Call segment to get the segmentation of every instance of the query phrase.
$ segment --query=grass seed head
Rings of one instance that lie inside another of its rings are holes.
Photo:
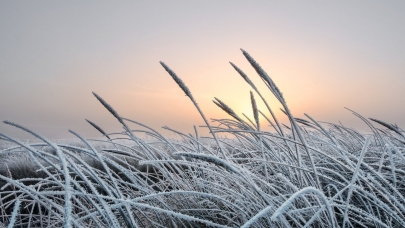
[[[214,99],[216,100],[213,100],[214,103],[224,111],[231,116],[237,120],[241,122],[243,122],[237,114],[227,105],[223,102],[217,98]]]
[[[392,124],[389,124],[380,120],[379,120],[372,118],[368,118],[371,120],[391,130],[402,136],[404,135],[400,132],[398,127]]]
[[[242,49],[241,50],[243,54],[262,79],[268,84],[268,86],[272,92],[280,101],[281,102],[285,102],[285,101],[281,92],[270,77],[268,75],[261,67],[247,52]]]
[[[231,61],[230,63],[233,67],[241,76],[256,92],[257,89],[253,83],[247,75],[239,68],[234,64]]]
[[[87,119],[84,119],[92,126],[102,134],[109,139],[111,138],[106,134],[106,132],[93,122]]]
[[[122,119],[118,114],[107,102],[94,92],[92,92],[93,94],[107,110],[121,123],[123,123],[123,120]]]
[[[254,116],[254,118],[256,122],[258,130],[259,130],[260,126],[259,122],[259,118],[257,105],[255,100],[254,95],[252,91],[250,91],[251,100],[252,108]]]
[[[191,92],[190,91],[186,85],[184,83],[166,64],[161,61],[160,62],[160,63],[164,68],[171,76],[173,79],[179,86],[188,97],[192,98]]]

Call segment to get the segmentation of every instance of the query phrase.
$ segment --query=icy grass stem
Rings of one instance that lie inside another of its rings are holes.
[[[18,212],[20,208],[21,201],[19,200],[17,200],[14,206],[14,207],[8,228],[13,228],[16,221],[16,218],[18,214]]]
[[[334,226],[335,228],[335,221],[331,207],[327,199],[323,193],[317,189],[313,187],[306,187],[295,193],[286,201],[275,211],[271,217],[271,221],[276,221],[279,216],[286,211],[295,200],[305,194],[309,193],[313,193],[319,196],[322,200],[326,206],[330,217],[330,222],[333,228]]]
[[[357,179],[357,176],[359,172],[361,164],[370,142],[370,138],[368,137],[366,140],[362,149],[360,157],[356,166],[356,168],[351,181],[349,185],[350,185],[346,201],[346,207],[344,213],[344,218],[342,226],[344,228],[346,224],[348,218],[347,217],[348,210],[349,204],[353,191],[353,185]]]

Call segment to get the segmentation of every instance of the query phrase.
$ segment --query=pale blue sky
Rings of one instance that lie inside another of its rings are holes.
[[[120,114],[156,128],[167,125],[185,132],[192,132],[192,126],[203,124],[195,109],[159,64],[160,59],[168,64],[187,83],[209,118],[225,117],[211,101],[215,95],[239,112],[249,112],[249,88],[229,65],[228,60],[243,68],[258,85],[260,81],[238,49],[243,48],[253,56],[273,78],[283,92],[294,115],[301,118],[305,112],[319,120],[334,122],[341,121],[346,125],[366,129],[363,124],[343,108],[348,107],[368,117],[372,117],[405,127],[405,12],[405,1],[343,1],[335,2],[307,1],[303,2],[271,1],[202,1],[170,3],[166,1],[121,2],[71,1],[1,1],[0,9],[0,120],[8,120],[20,123],[50,138],[65,138],[70,136],[67,130],[72,129],[88,137],[100,136],[83,119],[89,118],[108,131],[121,131],[120,127],[110,115],[96,100],[90,92],[95,91],[111,104]],[[0,132],[24,138],[28,136],[0,123]],[[265,92],[275,109],[279,107],[269,92]]]

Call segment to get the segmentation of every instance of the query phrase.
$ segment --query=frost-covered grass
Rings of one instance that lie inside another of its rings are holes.
[[[166,65],[161,63],[195,106],[210,130],[210,137],[200,137],[197,130],[189,135],[165,127],[179,136],[178,140],[168,140],[158,132],[140,123],[123,117],[98,95],[94,94],[104,107],[122,124],[124,132],[108,134],[94,123],[87,121],[106,138],[102,142],[86,140],[77,133],[72,132],[82,143],[78,145],[52,142],[22,126],[9,122],[5,123],[29,132],[42,141],[35,143],[24,143],[0,133],[0,140],[12,145],[0,150],[0,226],[33,227],[242,227],[405,227],[405,132],[397,126],[373,119],[369,120],[354,112],[353,113],[370,126],[371,134],[362,134],[355,130],[341,125],[317,122],[310,117],[306,120],[293,117],[280,91],[268,75],[244,50],[244,55],[282,106],[290,124],[283,125],[278,121],[262,95],[248,77],[232,63],[236,70],[252,88],[251,98],[254,120],[244,120],[222,101],[216,98],[215,103],[233,118],[208,121],[187,87],[177,75]],[[264,117],[273,128],[271,132],[262,131],[258,120]],[[255,96],[265,103],[267,110],[257,110]],[[145,134],[154,140],[142,140],[140,134]],[[223,138],[223,133],[232,136]]]

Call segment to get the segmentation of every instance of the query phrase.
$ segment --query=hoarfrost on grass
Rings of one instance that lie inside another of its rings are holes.
[[[241,51],[282,106],[290,124],[280,123],[263,96],[247,75],[232,62],[231,65],[253,90],[250,95],[254,120],[245,120],[217,97],[214,102],[229,115],[232,119],[213,119],[209,122],[186,85],[165,63],[160,63],[192,102],[203,119],[210,133],[209,137],[201,137],[196,126],[193,134],[182,133],[168,127],[163,128],[177,134],[180,139],[167,139],[157,131],[136,121],[121,116],[99,94],[93,93],[97,100],[122,124],[123,132],[108,133],[92,121],[85,120],[100,133],[106,140],[87,140],[74,131],[70,132],[79,139],[78,143],[63,143],[51,142],[40,135],[12,122],[4,122],[38,137],[39,142],[23,142],[0,133],[0,225],[30,227],[192,227],[376,227],[405,227],[405,142],[404,131],[398,126],[371,118],[372,123],[354,111],[350,111],[369,126],[372,133],[365,135],[344,126],[330,123],[320,123],[305,113],[307,119],[297,118],[292,115],[280,90],[272,79],[246,51]],[[264,118],[273,129],[264,132],[259,118]],[[267,110],[258,110],[257,103],[263,101]],[[141,140],[144,134],[154,140]],[[256,93],[262,100],[255,100]]]

